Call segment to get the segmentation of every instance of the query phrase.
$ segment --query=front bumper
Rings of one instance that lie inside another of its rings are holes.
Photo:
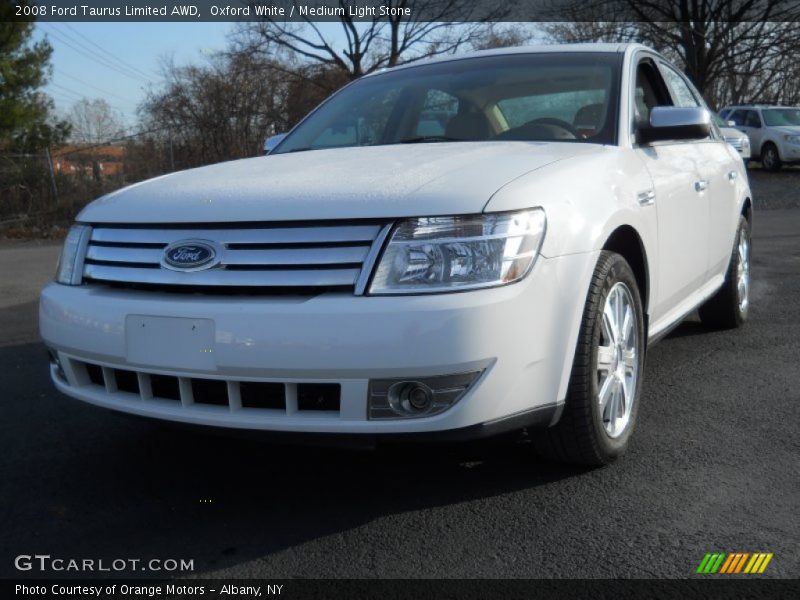
[[[779,154],[782,161],[788,163],[795,163],[800,162],[800,145],[794,144],[784,141],[779,146]]]
[[[475,428],[488,432],[490,425],[514,417],[519,422],[554,422],[564,397],[585,296],[597,253],[586,253],[550,259],[540,257],[532,273],[524,281],[505,287],[462,293],[397,297],[361,297],[331,293],[312,297],[274,296],[219,296],[137,291],[90,285],[73,287],[50,283],[41,294],[39,327],[45,343],[56,353],[63,368],[64,378],[52,367],[53,382],[66,395],[94,404],[138,415],[201,425],[270,431],[352,434],[393,434],[437,432]],[[154,374],[178,378],[182,392],[191,388],[193,380],[223,381],[229,392],[244,382],[279,382],[289,387],[312,383],[339,383],[341,395],[338,411],[298,410],[296,403],[283,410],[245,408],[234,402],[215,405],[196,403],[182,395],[179,402],[122,390],[112,384],[89,380],[84,365],[98,365],[106,375],[116,369],[137,373],[139,381]],[[369,420],[367,408],[369,381],[382,378],[423,378],[478,370],[483,373],[454,406],[434,416],[409,419]],[[178,335],[172,324],[196,323],[201,334],[197,339]],[[144,337],[131,329],[144,319],[155,328]]]

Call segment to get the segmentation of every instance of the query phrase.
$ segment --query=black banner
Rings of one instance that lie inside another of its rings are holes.
[[[506,600],[528,600],[558,597],[603,599],[638,598],[658,599],[727,598],[731,599],[796,598],[800,592],[800,584],[793,580],[779,580],[710,577],[684,580],[315,580],[277,579],[223,580],[199,579],[175,581],[125,580],[7,580],[3,582],[2,598],[43,598],[69,600],[96,598],[102,600],[150,598],[158,600],[221,599],[253,600],[267,598],[324,600],[333,599],[351,600],[366,599],[397,600],[502,598]]]
[[[371,22],[375,20],[409,20],[423,22],[483,22],[632,21],[681,22],[689,19],[688,4],[679,0],[477,0],[191,0],[184,2],[168,0],[12,0],[12,19],[28,20],[78,22],[192,22],[196,21],[219,22],[274,20],[284,22],[315,22],[336,21]],[[708,14],[716,22],[772,21],[783,22],[800,21],[800,0],[732,0],[713,3],[723,8]]]

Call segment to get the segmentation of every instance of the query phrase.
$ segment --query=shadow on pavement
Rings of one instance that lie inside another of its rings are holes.
[[[548,484],[585,471],[536,461],[524,442],[457,445],[392,446],[366,451],[272,444],[172,427],[144,419],[129,419],[60,395],[49,384],[44,347],[37,343],[0,348],[0,364],[10,365],[11,379],[3,381],[2,467],[6,497],[15,499],[7,506],[2,537],[4,576],[14,575],[11,558],[24,551],[74,557],[193,557],[197,574],[251,560],[337,532],[355,529],[366,522],[393,514],[458,503]]]

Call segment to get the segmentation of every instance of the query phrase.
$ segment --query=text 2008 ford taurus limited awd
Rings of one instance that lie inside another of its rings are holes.
[[[565,461],[604,465],[624,452],[637,418],[646,348],[697,306],[704,322],[715,327],[737,327],[748,317],[751,198],[742,158],[723,140],[699,94],[681,73],[655,52],[638,45],[583,45],[499,50],[411,65],[363,77],[340,90],[297,125],[268,155],[170,174],[103,196],[84,209],[68,234],[55,281],[43,290],[40,308],[41,333],[51,351],[51,374],[57,388],[72,397],[119,411],[192,424],[267,431],[409,438],[463,438],[527,428],[542,451]]]

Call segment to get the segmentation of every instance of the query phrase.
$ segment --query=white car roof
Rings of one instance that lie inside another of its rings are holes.
[[[645,50],[658,54],[655,50],[644,45],[636,43],[577,43],[573,44],[554,44],[508,47],[477,51],[467,53],[441,56],[378,70],[366,76],[367,77],[374,75],[423,65],[481,57],[518,54],[561,53],[615,53],[624,54],[638,49]]]

